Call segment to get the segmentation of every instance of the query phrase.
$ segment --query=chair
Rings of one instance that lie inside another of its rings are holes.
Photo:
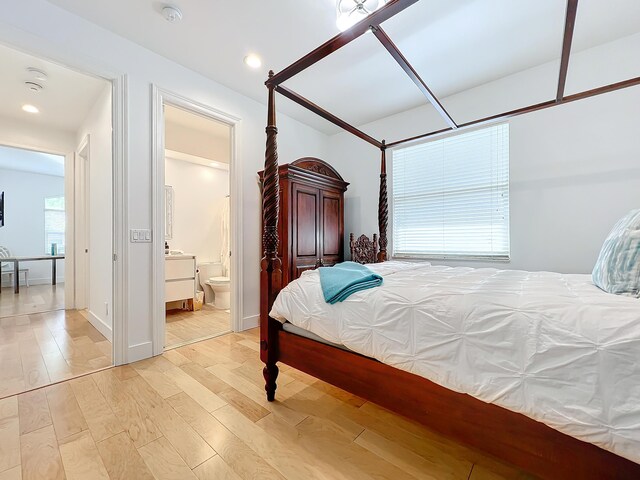
[[[377,241],[377,234],[373,234],[373,242],[366,235],[362,235],[356,240],[354,240],[355,236],[352,232],[350,235],[350,242],[351,260],[360,264],[371,263],[377,263],[377,252],[378,248]]]
[[[0,246],[0,285],[2,276],[9,275],[10,284],[13,285],[13,277],[14,273],[13,264],[7,267],[1,261],[2,258],[11,258],[12,255],[9,249],[3,246]],[[29,278],[28,280],[29,268],[20,268],[18,274],[19,275],[22,273],[24,276],[25,285],[29,288]],[[19,281],[19,276],[17,280]]]

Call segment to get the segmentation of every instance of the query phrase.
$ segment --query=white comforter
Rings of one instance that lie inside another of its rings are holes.
[[[507,270],[459,268],[392,261],[368,266],[384,278],[383,286],[355,294],[342,303],[330,305],[323,300],[318,271],[308,271],[281,291],[275,302],[271,315],[282,322],[286,320],[323,338],[390,365],[422,376],[442,386],[521,413],[577,438],[593,443],[640,464],[640,299],[607,294],[593,285],[589,276]]]

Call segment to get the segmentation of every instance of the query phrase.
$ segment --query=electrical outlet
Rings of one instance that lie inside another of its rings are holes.
[[[107,302],[103,303],[105,304],[105,315],[108,316],[109,316],[109,303]]]
[[[147,229],[130,229],[130,243],[151,243],[152,241],[151,230]]]

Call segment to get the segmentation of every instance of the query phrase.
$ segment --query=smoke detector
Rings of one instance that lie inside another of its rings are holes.
[[[164,17],[168,22],[172,23],[176,23],[181,20],[183,16],[181,11],[177,6],[167,5],[162,9],[162,13]]]
[[[44,89],[43,85],[40,84],[32,81],[25,81],[25,84],[28,89],[33,92],[37,93],[43,90]]]
[[[28,67],[26,70],[28,74],[31,79],[32,80],[36,82],[43,82],[47,81],[48,77],[48,75],[43,70],[33,67]]]

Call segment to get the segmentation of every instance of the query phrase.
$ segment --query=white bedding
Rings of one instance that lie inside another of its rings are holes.
[[[308,271],[281,291],[270,314],[281,322],[286,320],[323,338],[390,365],[422,376],[442,386],[521,413],[577,438],[593,443],[640,464],[640,299],[607,294],[594,286],[589,275],[566,275],[554,273],[438,266],[393,261],[368,266],[384,278],[383,286],[354,294],[341,304],[329,305],[323,300],[318,271]]]

